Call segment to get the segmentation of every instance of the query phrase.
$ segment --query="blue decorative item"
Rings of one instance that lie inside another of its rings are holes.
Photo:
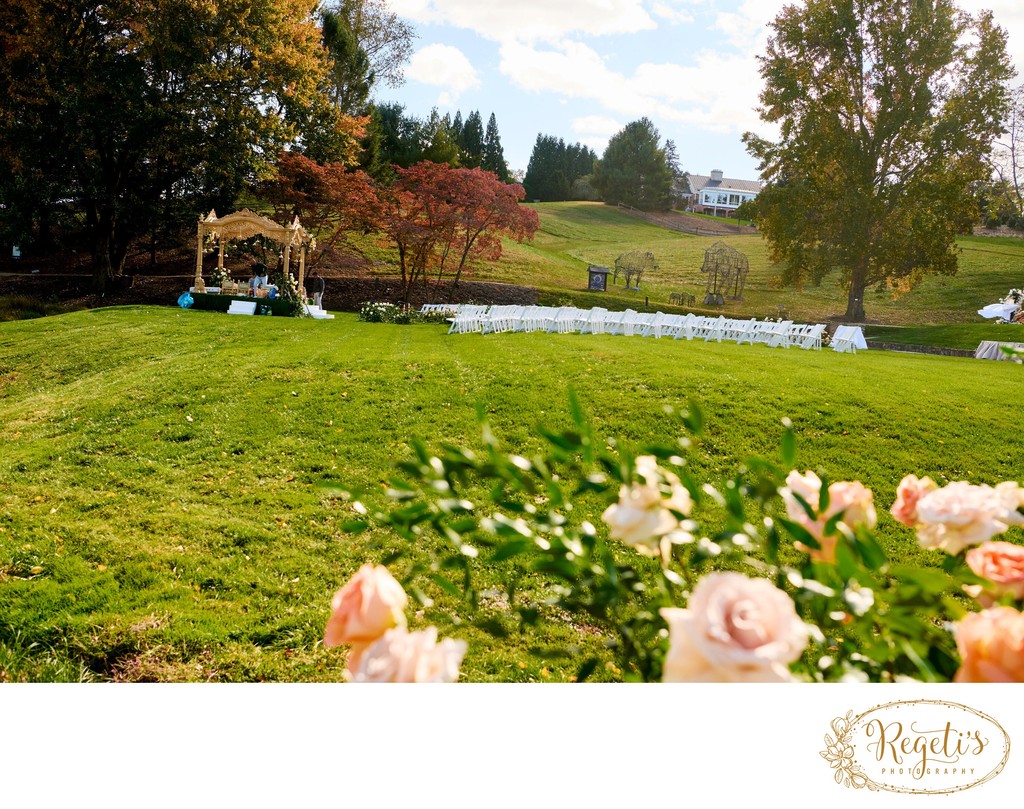
[[[194,305],[194,300],[188,291],[180,295],[177,301],[179,307],[186,309],[190,308]]]

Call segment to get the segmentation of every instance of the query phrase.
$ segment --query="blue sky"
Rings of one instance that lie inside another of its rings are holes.
[[[509,167],[525,170],[538,132],[588,144],[600,157],[609,137],[633,120],[645,115],[655,123],[663,140],[675,140],[683,169],[702,175],[719,168],[730,178],[757,179],[757,167],[740,142],[743,131],[753,130],[770,137],[774,134],[760,122],[755,110],[761,85],[756,60],[767,40],[767,25],[784,5],[783,0],[437,0],[388,0],[387,6],[413,23],[417,36],[403,87],[378,89],[377,100],[402,102],[409,113],[423,118],[436,106],[440,113],[479,110],[485,121],[494,112]],[[961,0],[959,6],[970,13],[988,7],[1008,33],[1010,53],[1024,75],[1024,0]]]

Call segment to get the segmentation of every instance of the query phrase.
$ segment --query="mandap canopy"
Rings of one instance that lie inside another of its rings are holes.
[[[224,266],[225,246],[227,242],[245,240],[257,235],[263,235],[282,245],[283,271],[289,273],[292,248],[298,248],[298,287],[302,290],[304,279],[305,259],[307,248],[315,248],[315,243],[301,225],[297,215],[291,225],[285,226],[246,209],[218,218],[214,210],[207,216],[199,219],[196,268],[194,287],[196,292],[206,292],[202,277],[202,264],[203,246],[207,237],[212,237],[219,243],[218,268],[222,270]]]

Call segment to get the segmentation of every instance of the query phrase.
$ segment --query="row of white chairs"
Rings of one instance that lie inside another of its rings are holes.
[[[790,321],[761,321],[754,318],[744,320],[688,314],[642,313],[633,310],[612,311],[599,307],[592,308],[498,305],[488,307],[464,305],[451,319],[450,334],[475,333],[532,332],[614,334],[632,336],[670,337],[676,339],[701,339],[708,341],[765,344],[772,347],[796,347],[821,350],[825,324],[801,324]],[[850,337],[833,346],[837,350],[854,350],[864,339],[857,327],[839,327],[852,330]]]
[[[458,313],[462,306],[461,304],[456,304],[447,303],[443,304],[422,304],[419,314],[444,313],[454,315]]]

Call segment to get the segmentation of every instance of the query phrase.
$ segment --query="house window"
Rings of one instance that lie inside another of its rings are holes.
[[[717,204],[721,205],[725,205],[729,203],[727,203],[728,195],[724,193],[718,194]]]
[[[733,206],[738,206],[740,203],[740,196],[737,194],[729,194],[729,204]]]

